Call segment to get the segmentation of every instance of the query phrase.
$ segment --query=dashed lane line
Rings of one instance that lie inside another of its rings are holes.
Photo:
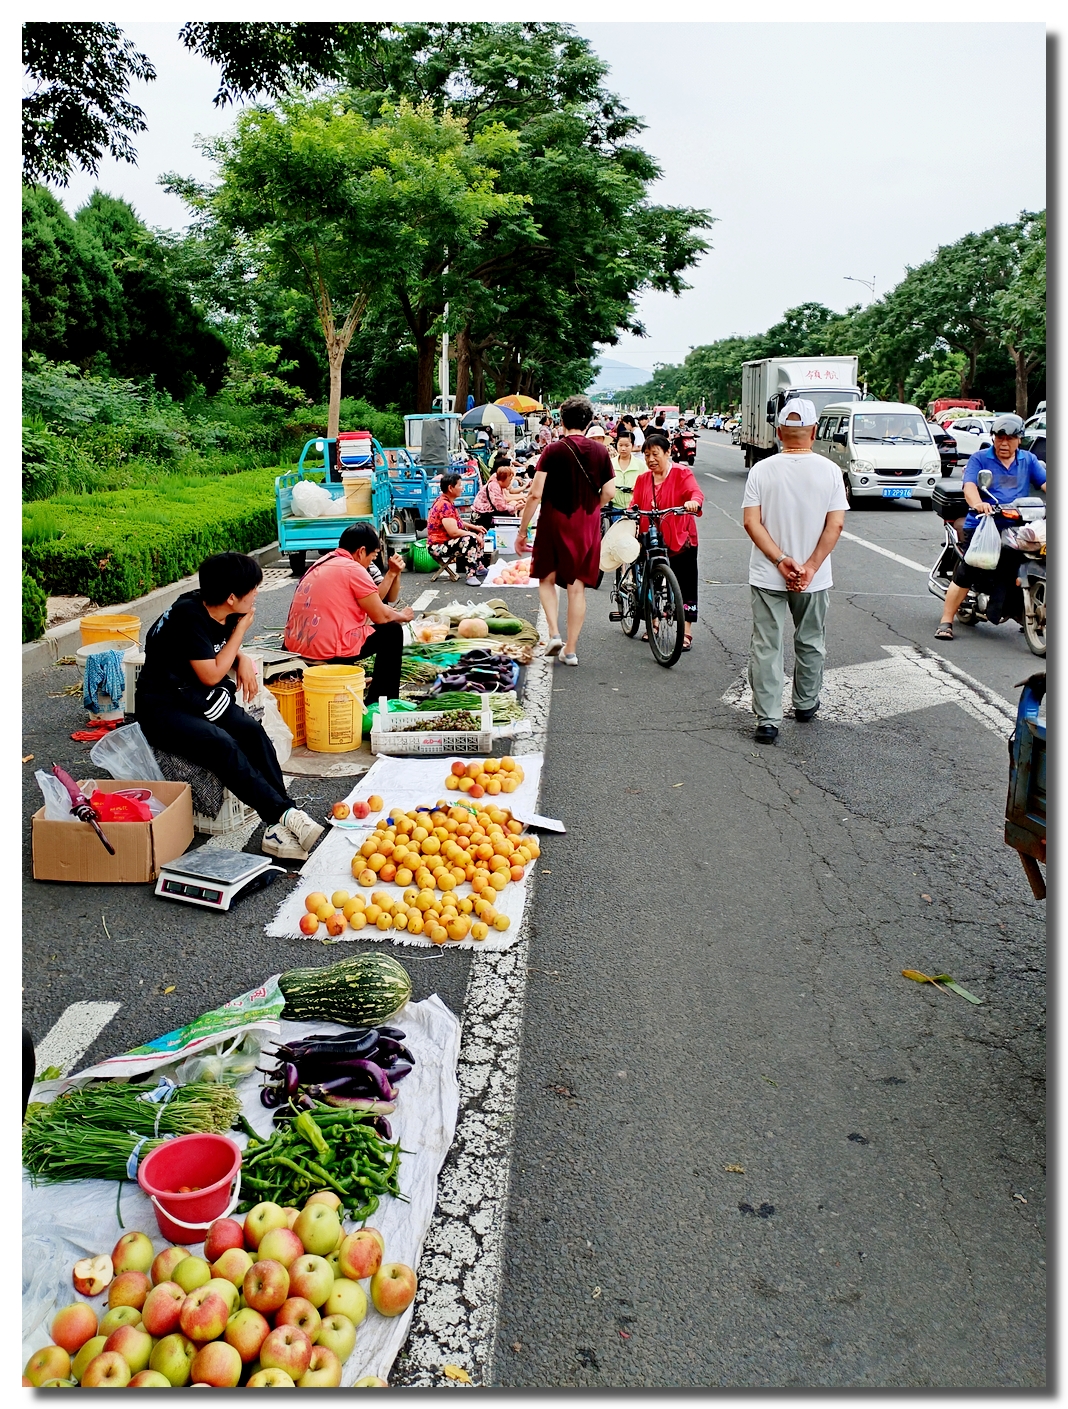
[[[81,1001],[69,1005],[49,1031],[35,1047],[36,1072],[52,1067],[58,1068],[62,1075],[68,1075],[122,1006],[121,1002]]]
[[[453,1147],[439,1180],[438,1201],[420,1260],[418,1296],[404,1359],[395,1363],[392,1382],[397,1387],[443,1387],[442,1367],[448,1363],[465,1369],[475,1385],[487,1387],[495,1383],[493,1361],[502,1275],[505,1222],[511,1172],[516,1097],[527,978],[531,886],[516,945],[506,951],[474,953],[462,1012],[463,1030],[458,1070],[461,1103]],[[537,656],[528,669],[523,703],[532,724],[532,735],[516,741],[515,752],[543,752],[552,693],[553,667],[544,656]],[[549,635],[543,611],[536,622],[541,639]]]
[[[709,471],[704,471],[706,476],[725,484],[730,483],[728,480]]]

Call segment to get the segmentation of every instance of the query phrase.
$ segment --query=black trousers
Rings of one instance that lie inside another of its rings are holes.
[[[403,646],[403,626],[397,622],[387,622],[375,627],[358,656],[332,658],[322,664],[354,664],[359,660],[371,655],[375,655],[375,663],[370,682],[364,692],[365,706],[376,702],[383,695],[390,699],[397,698],[400,685],[400,674]]]
[[[689,545],[677,553],[669,552],[669,562],[681,588],[684,605],[684,617],[686,622],[693,623],[698,620],[698,551],[696,545]]]
[[[253,808],[267,825],[278,822],[284,812],[294,804],[286,795],[283,775],[272,743],[260,724],[234,702],[217,723],[172,707],[165,700],[138,700],[137,720],[149,744],[189,760],[215,774],[234,795]]]

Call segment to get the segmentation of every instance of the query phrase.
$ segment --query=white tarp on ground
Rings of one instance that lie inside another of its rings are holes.
[[[401,1086],[395,1114],[390,1117],[393,1134],[405,1151],[400,1168],[400,1186],[409,1203],[385,1197],[370,1222],[384,1235],[387,1259],[417,1267],[437,1198],[437,1179],[455,1132],[459,1096],[457,1080],[460,1022],[436,994],[418,1003],[409,1003],[390,1023],[403,1029],[417,1063]],[[135,1181],[121,1185],[122,1228],[116,1218],[116,1183],[90,1180],[33,1187],[23,1172],[23,1365],[34,1351],[49,1342],[48,1328],[54,1311],[78,1299],[70,1282],[73,1263],[90,1253],[109,1253],[124,1231],[143,1230],[151,1236],[156,1252],[168,1245],[160,1233],[152,1205]],[[344,1367],[343,1385],[372,1374],[386,1378],[408,1334],[413,1308],[396,1318],[383,1318],[370,1305],[367,1318],[358,1330],[356,1349]],[[237,1086],[246,1118],[263,1135],[271,1133],[273,1112],[263,1107],[259,1098],[261,1076],[253,1073]],[[341,1024],[281,1021],[281,1041],[315,1032],[342,1031]],[[92,1302],[101,1317],[107,1306],[106,1292]],[[245,1135],[229,1132],[239,1145],[245,1145]],[[202,1254],[202,1245],[191,1245],[193,1254]]]
[[[302,868],[299,884],[280,906],[265,932],[270,937],[303,938],[298,922],[305,912],[304,897],[312,891],[323,891],[328,897],[336,890],[356,891],[381,889],[399,898],[404,888],[378,882],[371,888],[359,888],[352,875],[351,860],[380,818],[376,814],[359,823],[354,821],[333,827]],[[381,756],[344,800],[350,802],[377,794],[384,799],[384,814],[398,806],[405,810],[432,805],[443,797],[457,799],[465,795],[447,793],[444,780],[457,756],[406,758]],[[449,948],[504,950],[516,942],[529,880],[525,877],[520,883],[510,883],[494,900],[495,909],[509,917],[511,924],[507,931],[490,930],[486,940],[450,942]],[[521,759],[525,779],[514,793],[490,799],[520,816],[536,814],[543,754],[524,754]],[[359,931],[347,930],[339,941],[381,940],[414,947],[437,948],[425,935],[411,935],[404,931],[380,931],[367,925]],[[470,894],[470,884],[465,882],[452,893],[457,896]]]

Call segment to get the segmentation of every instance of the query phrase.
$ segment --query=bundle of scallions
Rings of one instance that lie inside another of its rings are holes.
[[[166,1135],[225,1131],[233,1125],[240,1110],[240,1100],[233,1088],[220,1083],[198,1083],[175,1087],[166,1103],[144,1099],[156,1086],[107,1081],[70,1091],[50,1103],[35,1103],[28,1107],[23,1129],[23,1164],[35,1180],[45,1182],[85,1178],[126,1178],[127,1159],[142,1136],[150,1137],[140,1148],[141,1159]]]

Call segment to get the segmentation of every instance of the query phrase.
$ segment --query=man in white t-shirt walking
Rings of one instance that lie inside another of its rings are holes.
[[[758,721],[754,737],[760,743],[773,744],[781,726],[784,683],[783,643],[787,612],[793,619],[795,662],[792,695],[795,720],[811,722],[819,708],[825,656],[825,622],[832,577],[829,556],[842,531],[847,503],[841,474],[831,461],[812,452],[817,416],[813,403],[803,398],[785,401],[777,419],[781,452],[757,463],[748,475],[743,501],[743,524],[753,543],[749,573],[753,619],[749,666],[754,711]]]

